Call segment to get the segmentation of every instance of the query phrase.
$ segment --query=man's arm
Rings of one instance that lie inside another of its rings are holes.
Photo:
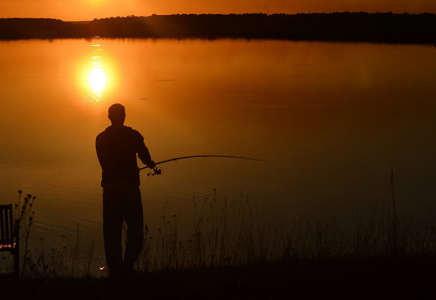
[[[140,141],[138,149],[138,156],[142,162],[150,168],[154,168],[156,166],[154,162],[151,158],[151,156],[148,149],[145,145],[143,137],[140,134]]]
[[[106,159],[105,161],[104,155],[102,149],[102,147],[101,142],[102,144],[101,137],[99,136],[97,136],[95,144],[96,151],[99,162],[102,168],[105,164]]]

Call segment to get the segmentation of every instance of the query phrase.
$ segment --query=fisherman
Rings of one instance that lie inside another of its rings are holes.
[[[108,116],[112,124],[96,137],[96,148],[98,159],[102,168],[103,206],[103,225],[104,245],[107,265],[111,278],[135,273],[134,265],[142,249],[143,243],[143,210],[139,185],[140,185],[139,169],[137,163],[137,155],[145,165],[151,168],[155,167],[141,134],[130,127],[124,126],[125,116],[125,109],[123,105],[117,103],[112,105],[108,111]],[[124,260],[122,256],[122,229],[125,221],[127,228],[127,237]]]

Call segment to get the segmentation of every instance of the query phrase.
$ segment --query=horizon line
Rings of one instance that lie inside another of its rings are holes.
[[[168,14],[158,14],[144,15],[138,16],[133,14],[124,16],[114,16],[98,18],[95,18],[91,20],[63,20],[58,18],[46,17],[4,17],[0,18],[0,20],[13,19],[23,19],[46,20],[58,20],[64,22],[91,22],[95,20],[107,19],[114,18],[149,17],[158,16],[191,16],[214,15],[220,15],[224,16],[237,15],[265,15],[269,16],[278,15],[285,15],[289,16],[300,15],[311,15],[334,14],[357,14],[361,13],[368,14],[382,14],[405,15],[421,15],[425,14],[436,15],[436,13],[429,12],[413,13],[404,12],[402,13],[393,13],[392,11],[380,12],[353,11],[346,11],[324,12],[310,12],[301,12],[289,14],[290,13],[264,13],[260,12],[256,13],[229,13],[225,14],[213,13],[208,13],[192,14],[188,13]]]

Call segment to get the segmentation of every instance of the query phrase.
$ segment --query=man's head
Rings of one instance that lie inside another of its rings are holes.
[[[123,105],[116,103],[109,107],[108,114],[109,112],[108,116],[112,123],[112,125],[123,125],[124,123],[125,118],[126,114],[125,113],[125,109]]]

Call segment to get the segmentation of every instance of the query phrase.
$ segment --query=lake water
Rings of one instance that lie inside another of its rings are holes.
[[[246,160],[213,158],[189,159],[163,164],[164,175],[152,177],[141,171],[141,186],[146,224],[152,229],[159,228],[163,215],[179,214],[181,223],[191,222],[193,196],[200,200],[212,196],[215,188],[219,199],[248,198],[263,217],[286,223],[301,218],[320,219],[337,217],[355,211],[365,211],[388,201],[390,173],[393,167],[395,195],[398,210],[423,215],[435,210],[436,132],[435,90],[436,48],[430,46],[274,41],[214,40],[94,40],[19,41],[0,42],[0,98],[1,108],[0,129],[0,203],[16,203],[18,189],[36,196],[34,237],[44,236],[53,239],[61,235],[74,236],[78,223],[81,235],[101,241],[102,190],[100,186],[101,172],[94,149],[95,136],[110,125],[106,109],[116,101],[126,106],[126,123],[142,133],[154,160],[159,161],[175,157],[206,154],[244,156],[272,161],[268,163]]]

